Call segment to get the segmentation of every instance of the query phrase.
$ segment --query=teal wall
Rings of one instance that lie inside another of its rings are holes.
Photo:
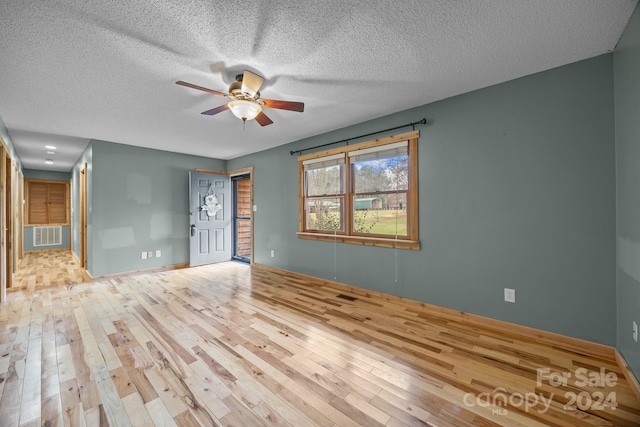
[[[36,179],[46,179],[50,181],[67,181],[71,180],[71,172],[61,172],[47,171],[32,169],[24,169],[22,172],[25,178]]]
[[[23,172],[24,178],[35,179],[51,180],[64,181],[70,181],[72,174],[68,172],[63,172],[49,171],[28,169],[24,169]]]
[[[226,170],[226,161],[93,140],[91,144],[91,196],[89,217],[91,222],[92,243],[88,253],[90,263],[88,270],[93,277],[159,267],[189,262],[189,216],[188,171],[198,168],[214,170]],[[142,260],[140,256],[142,251],[154,251],[154,258]],[[161,250],[162,258],[155,258],[155,250]]]
[[[615,113],[617,190],[616,194],[617,210],[617,346],[637,377],[640,378],[640,344],[632,340],[632,321],[636,321],[640,326],[640,9],[637,8],[622,37],[614,54]]]
[[[45,250],[56,249],[66,249],[70,248],[70,226],[62,226],[61,237],[61,245],[43,246],[34,247],[33,243],[33,227],[24,227],[24,250],[27,251]]]
[[[254,262],[370,289],[610,345],[616,342],[615,257],[615,160],[612,55],[608,54],[324,134],[227,162],[230,170],[254,165],[254,201],[259,210],[255,213]],[[421,251],[398,250],[398,278],[395,282],[395,251],[391,249],[297,239],[297,160],[288,151],[322,144],[416,121],[425,116],[433,123],[420,128],[419,157],[420,229]],[[504,287],[516,289],[517,304],[503,302]],[[268,255],[273,248],[277,257]]]

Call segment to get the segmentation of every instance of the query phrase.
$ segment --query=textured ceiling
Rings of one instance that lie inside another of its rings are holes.
[[[223,159],[233,158],[498,83],[612,51],[636,5],[636,0],[401,0],[303,1],[119,0],[1,0],[0,5],[0,112],[26,169],[69,170],[90,138]],[[269,109],[265,111],[275,124],[262,128],[254,121],[244,124],[228,111],[212,117],[199,114],[224,103],[226,99],[173,84],[178,79],[225,92],[236,75],[246,69],[266,77],[262,97],[305,102],[305,113]],[[45,144],[51,142],[58,147],[54,166],[44,165]]]

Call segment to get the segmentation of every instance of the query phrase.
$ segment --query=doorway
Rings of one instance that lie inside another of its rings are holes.
[[[86,207],[87,203],[86,199],[87,177],[86,175],[87,171],[87,163],[84,163],[79,175],[80,179],[80,192],[79,196],[80,214],[79,222],[80,258],[80,267],[86,270],[87,264],[87,233],[86,235],[87,222]]]
[[[12,162],[9,153],[5,151],[5,168],[4,166],[5,175],[4,179],[5,185],[4,205],[5,209],[4,216],[5,214],[5,234],[4,238],[5,244],[5,263],[6,273],[5,271],[6,288],[10,288],[12,285],[12,227],[13,229],[12,221],[11,200],[12,178]]]
[[[233,229],[234,243],[232,255],[232,259],[248,263],[251,263],[251,245],[252,239],[251,218],[252,212],[251,189],[251,183],[250,174],[232,176],[233,196],[234,203],[233,206]]]
[[[13,231],[14,239],[14,271],[18,269],[21,261],[24,257],[23,232],[23,204],[22,202],[24,198],[24,178],[22,173],[19,169],[17,163],[14,166],[14,194],[13,208],[14,226],[14,233]]]
[[[235,260],[251,264],[253,256],[253,166],[231,171],[218,171],[199,169],[189,172],[189,204],[190,222],[189,226],[190,246],[190,267],[225,261]]]

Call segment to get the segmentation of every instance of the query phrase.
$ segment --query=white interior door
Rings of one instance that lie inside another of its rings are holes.
[[[189,184],[190,188],[190,267],[231,260],[231,237],[232,220],[231,215],[231,181],[229,177],[225,176],[194,172],[190,172]]]

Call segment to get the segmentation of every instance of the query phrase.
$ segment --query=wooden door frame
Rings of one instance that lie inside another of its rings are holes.
[[[12,273],[11,268],[12,261],[11,240],[11,194],[12,196],[11,187],[11,163],[12,159],[5,143],[4,138],[0,137],[0,174],[0,238],[1,242],[0,247],[0,302],[5,302],[7,289],[11,286]]]
[[[79,196],[80,213],[79,224],[80,254],[80,267],[86,269],[87,261],[87,243],[86,239],[87,235],[86,231],[87,225],[87,221],[86,208],[87,204],[86,198],[87,164],[85,161],[80,171]]]
[[[201,169],[195,169],[195,172],[202,173],[214,174],[219,175],[225,175],[231,178],[238,175],[249,175],[250,187],[250,196],[252,209],[252,213],[250,221],[251,233],[250,265],[254,265],[254,213],[253,209],[255,205],[254,204],[254,181],[253,179],[254,169],[251,165],[251,167],[243,168],[230,171],[220,171]]]
[[[9,288],[12,286],[13,243],[12,239],[13,223],[12,205],[11,201],[12,197],[12,160],[9,152],[5,148],[4,165],[4,201],[3,213],[5,216],[4,229],[5,243],[5,252],[4,256],[6,273],[5,278],[6,287]]]
[[[23,231],[23,227],[24,221],[23,212],[24,178],[22,173],[19,169],[18,164],[14,162],[14,187],[13,189],[15,194],[13,210],[14,222],[14,270],[18,268],[20,261],[24,258]]]
[[[0,164],[0,231],[3,231],[0,235],[0,302],[5,302],[6,300],[7,283],[6,274],[7,269],[6,266],[6,247],[4,229],[6,223],[5,214],[5,193],[4,189],[6,184],[6,175],[4,171],[5,163],[3,160]],[[0,136],[0,159],[4,158],[6,150],[4,141]]]
[[[251,194],[252,190],[252,185],[250,173],[242,173],[242,174],[231,175],[232,206],[232,238],[233,242],[232,253],[232,260],[237,260],[242,262],[246,262],[245,257],[238,256],[237,254],[239,242],[238,235],[239,231],[238,230],[238,182],[248,182],[250,194],[250,213],[249,217],[250,237],[250,252],[248,256],[250,265],[251,261],[252,251],[251,249],[252,245],[251,221],[253,217],[252,202]]]

